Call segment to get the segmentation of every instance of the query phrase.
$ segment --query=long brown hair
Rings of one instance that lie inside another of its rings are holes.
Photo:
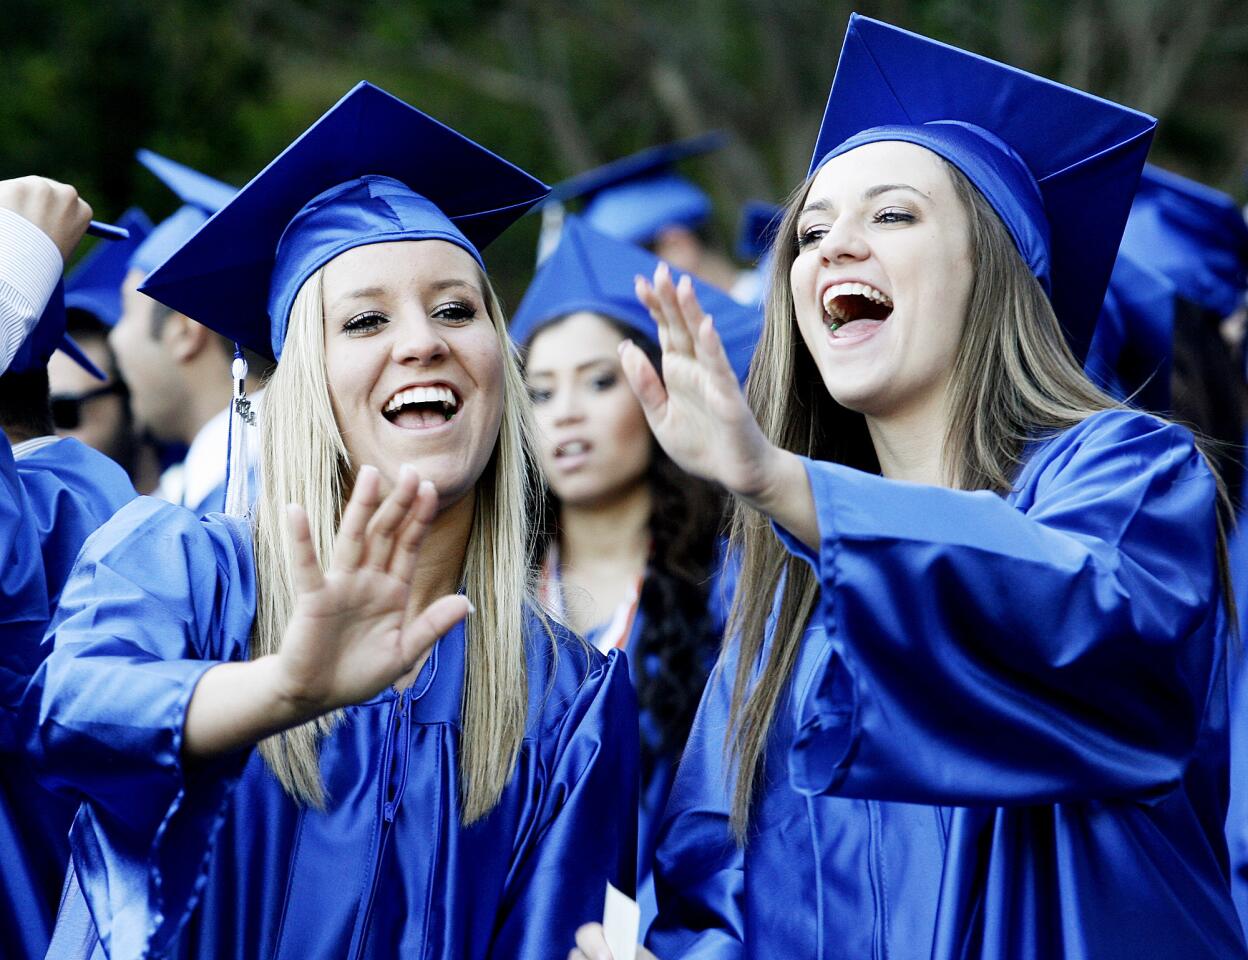
[[[944,163],[969,219],[974,271],[967,313],[951,376],[948,398],[949,420],[941,454],[954,488],[1009,493],[1027,442],[1071,427],[1097,412],[1122,406],[1089,381],[1069,347],[1047,296],[1022,259],[1000,218],[960,170]],[[739,843],[745,843],[754,794],[761,781],[767,740],[776,710],[787,687],[820,587],[808,565],[785,551],[763,516],[737,501],[732,520],[732,548],[741,558],[740,581],[753,587],[736,593],[727,633],[739,646],[724,750],[736,775],[730,823]],[[797,254],[796,226],[810,186],[809,178],[790,197],[775,241],[764,332],[754,358],[747,387],[749,403],[765,434],[778,446],[805,456],[879,473],[879,465],[862,415],[841,406],[829,395],[798,331],[789,275]],[[1234,620],[1222,515],[1218,531],[1223,599]],[[764,657],[766,626],[777,590],[781,593],[771,644]]]

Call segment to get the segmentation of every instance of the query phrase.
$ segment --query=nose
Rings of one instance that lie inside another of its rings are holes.
[[[870,254],[870,250],[862,231],[852,217],[842,215],[837,217],[820,240],[818,253],[825,264],[847,263],[866,259]]]
[[[392,349],[392,359],[399,364],[414,364],[420,366],[429,366],[446,358],[449,353],[449,348],[440,327],[421,311],[412,315],[396,318],[391,322],[399,325]]]
[[[554,391],[550,401],[552,423],[557,426],[562,426],[576,423],[584,419],[583,409],[578,396],[578,391],[565,386]]]

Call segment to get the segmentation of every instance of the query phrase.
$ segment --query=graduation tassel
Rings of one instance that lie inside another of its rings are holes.
[[[231,366],[231,373],[234,384],[227,444],[228,448],[226,475],[225,514],[244,518],[249,512],[252,500],[250,487],[252,471],[249,452],[249,431],[255,428],[256,414],[246,392],[246,381],[248,366],[240,344],[235,343],[235,351]]]

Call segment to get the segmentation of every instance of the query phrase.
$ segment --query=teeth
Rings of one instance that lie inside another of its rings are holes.
[[[453,410],[458,406],[454,394],[449,388],[440,386],[423,386],[410,388],[398,392],[389,400],[384,409],[386,413],[397,411],[409,404],[426,403],[441,403],[447,410]]]
[[[871,285],[854,282],[834,284],[823,293],[823,308],[833,319],[846,319],[835,304],[836,298],[851,295],[860,296],[882,305],[891,307],[893,303],[890,297]]]
[[[558,449],[558,454],[562,456],[574,455],[586,452],[588,449],[588,443],[578,440],[569,442],[561,445]]]

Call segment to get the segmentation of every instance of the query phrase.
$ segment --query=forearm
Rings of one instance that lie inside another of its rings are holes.
[[[739,496],[745,503],[764,514],[812,550],[818,552],[820,537],[817,513],[808,477],[802,461],[796,454],[774,447],[766,473],[766,483],[757,494]]]
[[[283,694],[278,672],[278,661],[275,654],[250,661],[222,663],[205,672],[196,686],[186,712],[182,751],[185,759],[207,759],[250,747],[267,737],[314,718],[320,712]]]

